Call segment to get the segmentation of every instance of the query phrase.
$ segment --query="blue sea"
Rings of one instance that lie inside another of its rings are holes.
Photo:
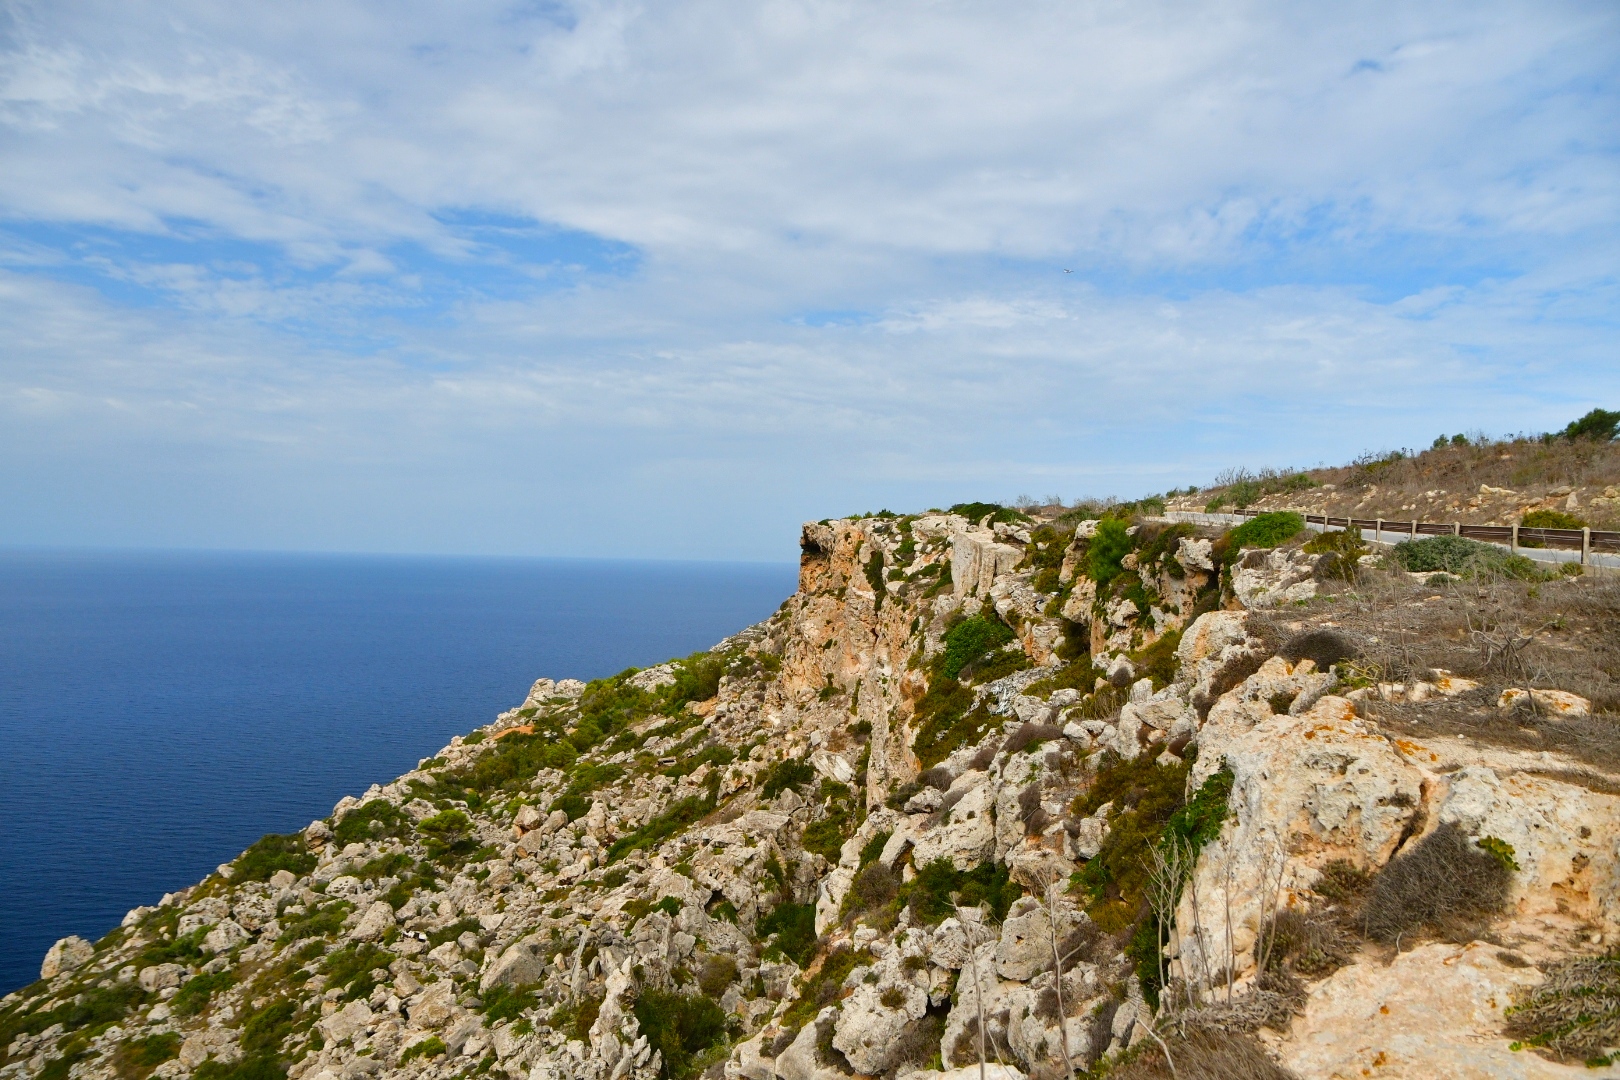
[[[131,908],[194,882],[266,832],[289,832],[329,813],[335,801],[404,772],[448,741],[521,702],[536,677],[595,678],[703,649],[770,614],[796,587],[793,565],[179,553],[140,554],[0,553],[0,993],[33,981],[50,942],[70,933],[98,939]]]

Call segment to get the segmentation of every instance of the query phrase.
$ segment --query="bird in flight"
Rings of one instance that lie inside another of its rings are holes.
[[[1063,272],[1067,274],[1072,273],[1073,273],[1072,269],[1064,269]]]

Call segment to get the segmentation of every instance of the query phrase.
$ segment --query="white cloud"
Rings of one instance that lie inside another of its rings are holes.
[[[1590,3],[1288,5],[592,2],[542,11],[499,2],[240,6],[193,0],[174,4],[13,5],[0,52],[0,225],[13,225],[0,248],[0,415],[15,419],[0,484],[15,495],[49,484],[81,496],[24,506],[0,541],[69,537],[89,521],[161,542],[599,551],[589,529],[662,507],[684,539],[633,533],[624,552],[717,551],[710,518],[728,521],[728,553],[785,554],[781,531],[797,516],[1071,484],[1069,494],[1197,482],[1227,463],[1330,458],[1457,428],[1559,425],[1569,409],[1615,398],[1616,75],[1620,15]],[[633,248],[639,261],[608,273],[565,241],[472,239],[466,211],[521,216]],[[475,499],[508,508],[518,526],[491,537]],[[243,509],[234,492],[247,486],[281,509]],[[233,493],[186,499],[214,472]],[[170,506],[169,525],[133,508],[142,497]]]

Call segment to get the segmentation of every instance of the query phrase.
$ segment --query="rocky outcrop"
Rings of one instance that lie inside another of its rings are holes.
[[[64,938],[46,957],[40,982],[5,999],[3,1017],[20,1017],[0,1077],[35,1075],[57,1060],[78,1080],[110,1079],[139,1052],[161,1058],[151,1076],[180,1080],[240,1062],[302,1080],[503,1075],[514,1080],[643,1080],[708,1069],[734,1080],[839,1080],[856,1075],[975,1080],[981,1036],[994,1080],[1060,1075],[1213,1016],[1238,1029],[1251,995],[1272,995],[1261,1044],[1300,1076],[1565,1076],[1571,1068],[1507,1048],[1503,1010],[1559,958],[1609,948],[1620,930],[1620,783],[1600,765],[1550,750],[1443,734],[1441,720],[1467,712],[1481,730],[1546,721],[1576,731],[1602,717],[1598,698],[1428,669],[1396,678],[1270,654],[1279,628],[1297,636],[1335,621],[1312,557],[1286,550],[1243,552],[1223,593],[1212,537],[1141,521],[1117,574],[1099,589],[1086,554],[1098,525],[933,515],[832,520],[803,526],[799,589],[775,615],[691,661],[670,661],[596,685],[541,678],[518,706],[290,837],[271,838],[196,886],[134,911],[100,943]],[[1442,827],[1514,866],[1505,904],[1480,940],[1360,941],[1280,991],[1256,948],[1277,913],[1312,914],[1346,875],[1373,875]],[[967,661],[955,683],[945,674],[955,627],[975,616],[1009,642],[983,676]],[[92,995],[117,1023],[77,1023]],[[1378,710],[1399,705],[1404,726],[1395,731]],[[1171,878],[1153,857],[1185,856]]]

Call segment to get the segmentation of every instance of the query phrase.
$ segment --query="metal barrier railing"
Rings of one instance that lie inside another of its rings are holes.
[[[1321,525],[1325,528],[1357,528],[1365,534],[1371,532],[1376,542],[1405,538],[1414,539],[1426,536],[1453,535],[1507,546],[1516,551],[1521,548],[1546,548],[1580,551],[1582,563],[1587,563],[1592,553],[1620,553],[1620,532],[1578,529],[1528,528],[1517,525],[1507,526],[1425,522],[1416,520],[1366,519],[1325,515],[1302,514],[1307,523]],[[1236,511],[1239,516],[1252,517],[1267,511],[1245,509]]]

